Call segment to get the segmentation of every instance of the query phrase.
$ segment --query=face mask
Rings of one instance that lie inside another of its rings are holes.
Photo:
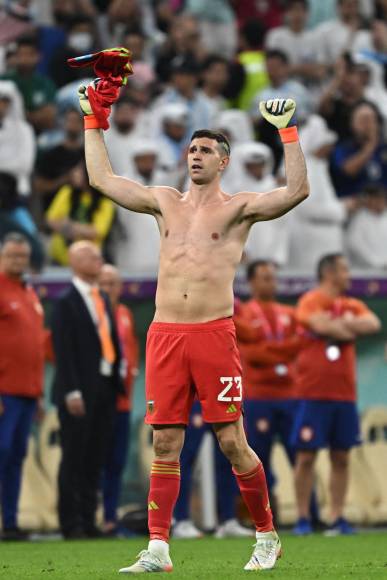
[[[68,40],[68,46],[73,49],[80,52],[84,52],[90,50],[92,46],[93,39],[91,34],[86,32],[76,32],[78,33],[73,33],[69,35]]]

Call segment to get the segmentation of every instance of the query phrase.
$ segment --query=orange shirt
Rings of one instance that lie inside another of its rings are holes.
[[[307,399],[345,401],[356,401],[356,371],[355,346],[353,342],[337,342],[334,347],[333,358],[326,349],[335,342],[314,334],[309,330],[308,322],[311,315],[324,311],[330,313],[332,317],[341,316],[346,312],[350,312],[356,316],[363,315],[370,312],[364,303],[356,299],[344,296],[334,299],[318,288],[304,294],[299,300],[296,311],[297,318],[303,327],[303,347],[297,359],[297,393],[300,398]]]
[[[44,356],[46,335],[44,328],[44,315],[42,306],[35,292],[30,286],[13,279],[0,272],[0,394],[37,398],[43,393]]]
[[[115,315],[118,333],[121,345],[123,359],[125,366],[125,381],[126,395],[119,395],[117,399],[117,411],[130,411],[132,404],[132,388],[138,364],[139,353],[138,344],[135,332],[133,316],[130,310],[124,304],[119,304],[115,311]]]
[[[253,299],[240,306],[238,313],[234,318],[241,357],[243,370],[243,385],[245,398],[250,399],[271,400],[295,398],[293,362],[299,350],[300,340],[296,333],[296,323],[294,311],[292,307],[275,302],[259,302]]]

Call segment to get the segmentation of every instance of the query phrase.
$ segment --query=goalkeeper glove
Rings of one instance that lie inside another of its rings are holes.
[[[278,129],[283,143],[298,141],[297,128],[294,126],[288,127],[289,122],[294,114],[296,107],[295,101],[291,99],[273,99],[265,102],[264,101],[260,102],[259,107],[261,113],[264,118]]]

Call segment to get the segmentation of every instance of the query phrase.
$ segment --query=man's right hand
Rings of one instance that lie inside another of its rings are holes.
[[[68,399],[67,398],[65,402],[67,410],[70,414],[77,417],[81,417],[85,415],[86,413],[85,405],[82,396],[75,396],[77,397],[72,397]]]

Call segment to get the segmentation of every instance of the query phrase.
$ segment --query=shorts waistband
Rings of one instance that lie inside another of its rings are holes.
[[[235,327],[232,317],[223,318],[202,323],[179,323],[157,322],[152,322],[149,328],[149,331],[172,333],[182,332],[186,333],[193,332],[209,332],[224,329],[234,329]]]

